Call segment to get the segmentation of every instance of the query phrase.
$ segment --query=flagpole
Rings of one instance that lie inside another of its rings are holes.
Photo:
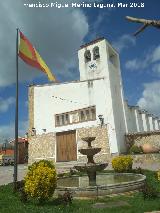
[[[16,192],[17,188],[17,167],[18,151],[18,52],[19,36],[19,30],[17,27],[16,31],[17,29],[16,47],[16,101],[15,116],[15,136],[14,151],[14,176],[13,174],[14,180],[14,189]]]

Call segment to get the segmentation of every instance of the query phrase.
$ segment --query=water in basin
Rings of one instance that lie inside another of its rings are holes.
[[[114,184],[119,184],[127,182],[137,181],[142,178],[138,176],[140,175],[130,174],[97,174],[96,181],[97,186],[100,186]],[[80,177],[71,177],[63,178],[59,179],[57,183],[57,187],[88,187],[89,185],[89,183],[88,176],[84,176]]]

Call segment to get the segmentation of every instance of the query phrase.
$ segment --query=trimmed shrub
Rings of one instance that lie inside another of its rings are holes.
[[[41,160],[41,161],[33,163],[28,169],[28,172],[24,179],[25,180],[24,189],[27,196],[35,199],[41,202],[49,199],[53,194],[56,187],[56,183],[57,177],[55,167],[52,162],[45,160]]]
[[[130,154],[138,154],[143,153],[142,147],[140,146],[133,145],[133,147],[132,145],[129,151]]]
[[[119,156],[112,159],[112,166],[115,172],[128,172],[132,170],[133,161],[132,157],[128,155],[129,156]]]

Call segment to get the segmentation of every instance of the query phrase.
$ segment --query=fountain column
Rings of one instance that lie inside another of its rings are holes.
[[[86,172],[88,176],[89,180],[89,186],[96,186],[96,172],[99,171],[106,169],[104,168],[109,164],[105,163],[95,163],[93,158],[95,154],[99,153],[101,150],[101,148],[93,148],[91,144],[95,139],[95,137],[85,137],[87,138],[82,138],[82,140],[88,143],[88,147],[85,149],[79,149],[79,152],[84,155],[88,155],[87,156],[88,161],[87,164],[80,165],[76,165],[75,168],[77,170],[82,172]]]

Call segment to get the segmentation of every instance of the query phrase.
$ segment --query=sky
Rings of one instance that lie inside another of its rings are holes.
[[[60,82],[76,80],[79,80],[78,57],[77,52],[80,46],[99,37],[104,37],[117,49],[120,55],[121,70],[124,92],[124,96],[129,105],[138,105],[152,113],[160,116],[160,30],[153,27],[146,28],[144,32],[135,37],[133,35],[141,25],[136,23],[131,23],[124,18],[127,16],[131,16],[139,18],[154,19],[160,19],[160,0],[105,0],[101,1],[91,0],[86,1],[76,0],[41,0],[1,0],[0,15],[0,24],[1,28],[0,33],[0,62],[1,66],[0,71],[0,143],[5,139],[14,138],[15,102],[16,63],[16,28],[20,29],[30,41],[53,72]],[[28,86],[31,84],[41,84],[48,83],[47,76],[41,72],[29,66],[19,58],[19,136],[23,136],[27,132],[28,124]],[[39,4],[51,5],[48,7],[28,7],[35,3]],[[102,9],[97,6],[101,4],[107,6]],[[115,4],[114,8],[108,7],[107,4]],[[92,7],[84,7],[86,3],[90,3]],[[61,7],[60,3],[64,6],[68,3],[68,7]],[[78,7],[78,3],[82,3],[81,7]],[[119,3],[124,3],[122,8]],[[136,3],[134,8],[132,2]]]

